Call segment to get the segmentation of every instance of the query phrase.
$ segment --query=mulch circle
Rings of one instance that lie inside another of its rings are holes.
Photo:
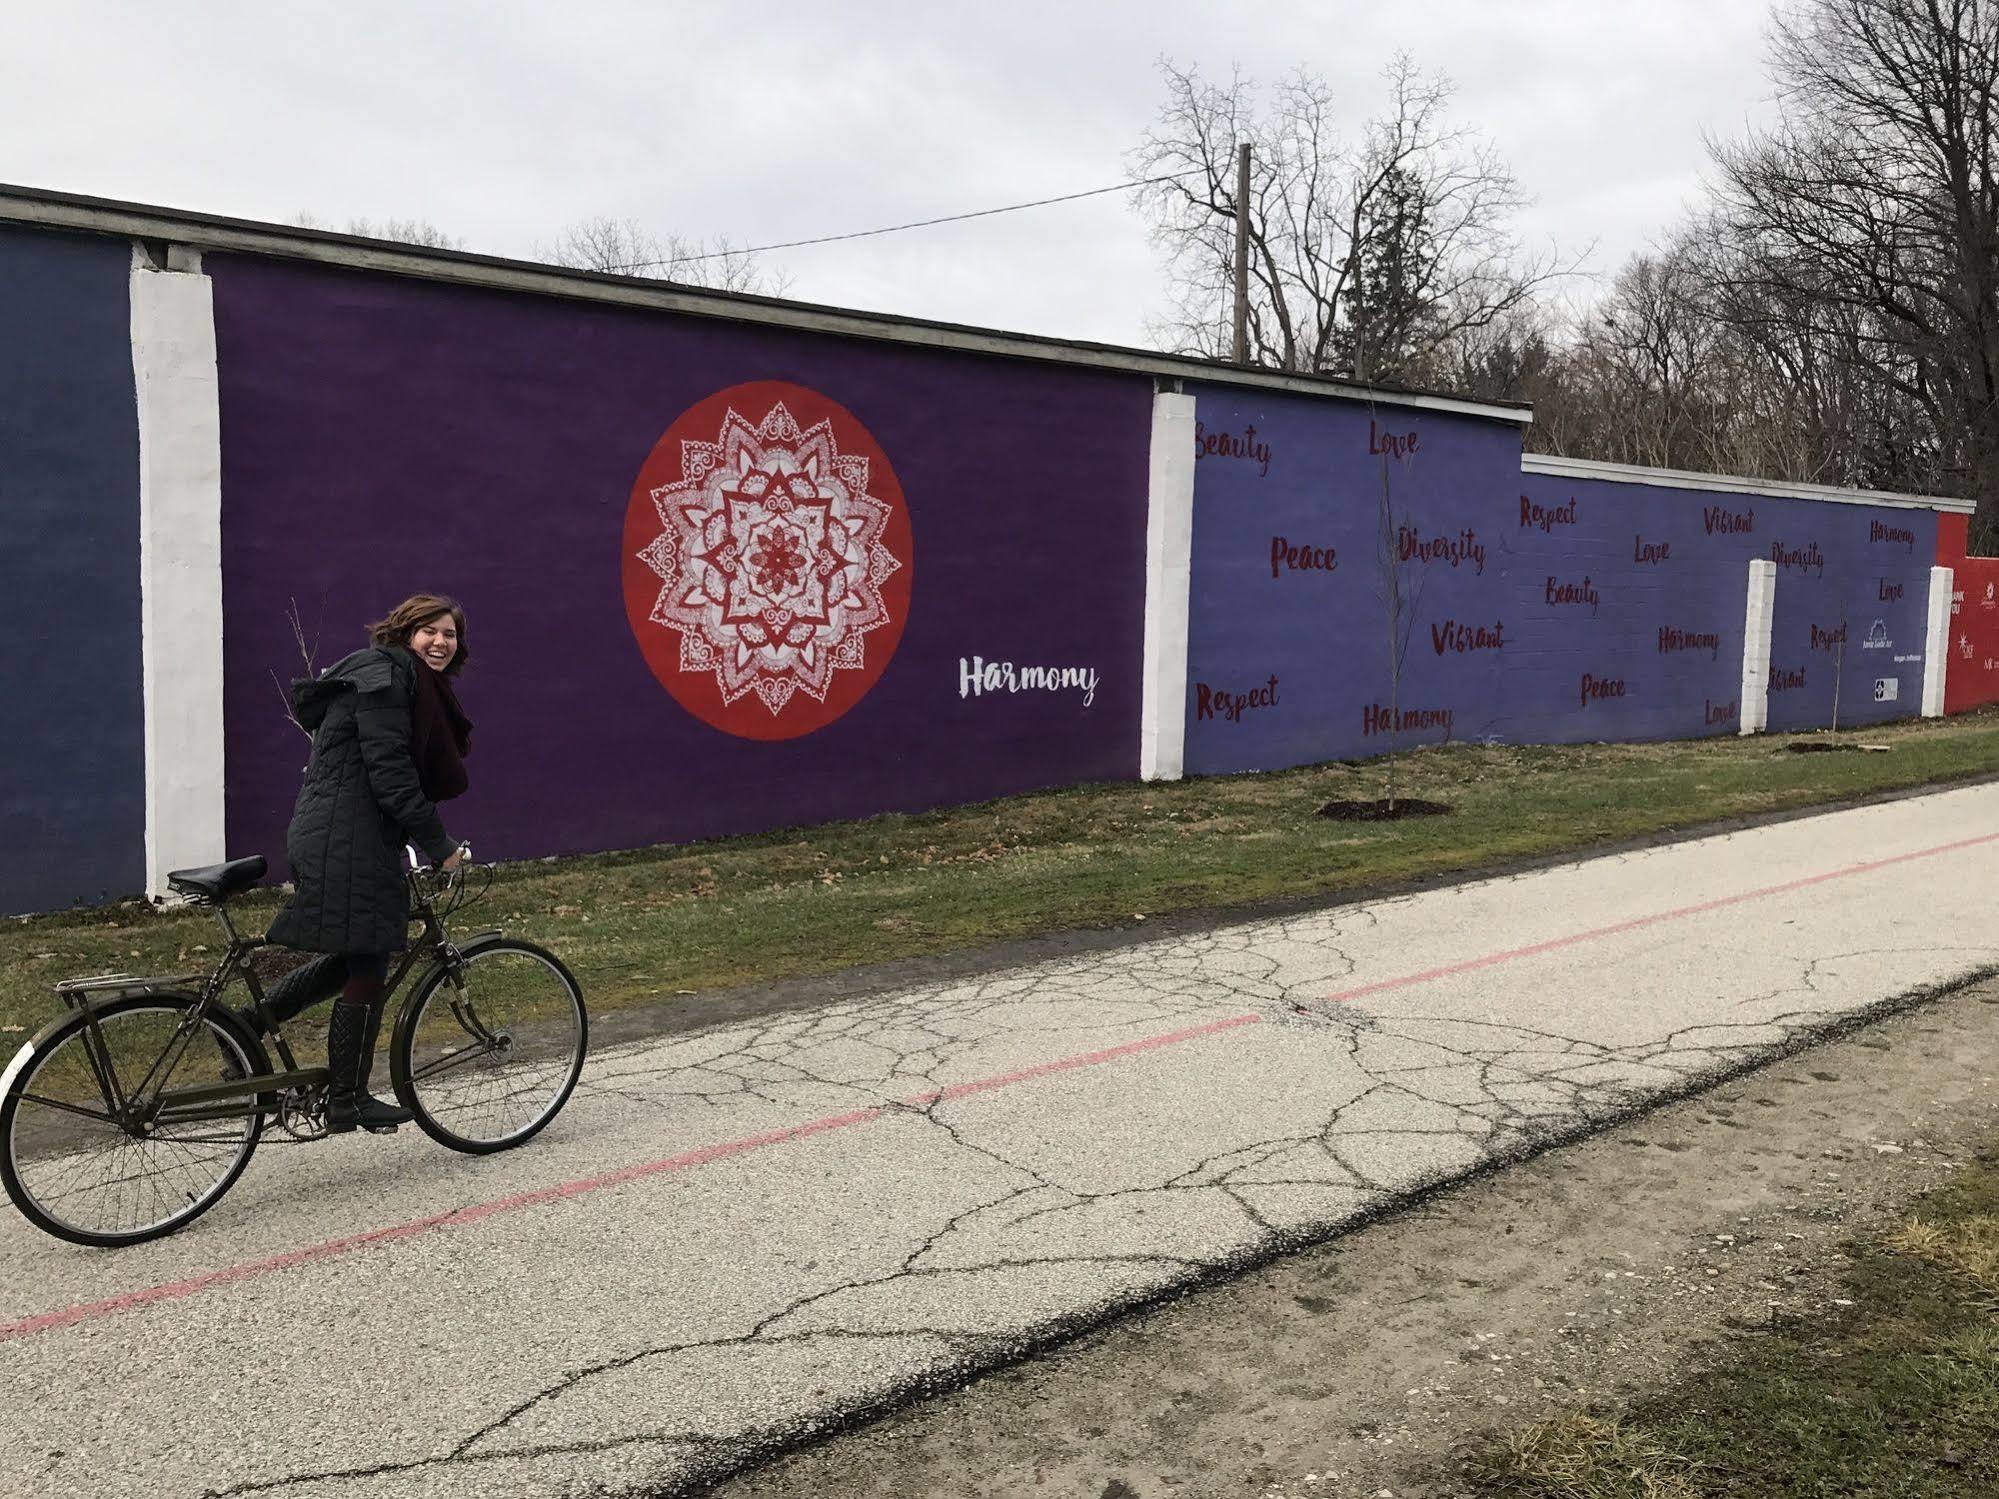
[[[1861,746],[1854,743],[1834,743],[1810,741],[1794,741],[1786,744],[1784,748],[1790,753],[1802,753],[1860,752]]]
[[[1454,811],[1450,805],[1426,800],[1403,797],[1390,802],[1386,799],[1368,800],[1337,799],[1326,803],[1318,809],[1317,816],[1344,821],[1384,821],[1415,817],[1447,815]]]

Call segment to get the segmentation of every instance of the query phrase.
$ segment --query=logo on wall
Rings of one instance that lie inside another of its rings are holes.
[[[712,726],[743,737],[773,741],[806,735],[838,719],[873,688],[897,648],[907,618],[912,574],[911,532],[906,507],[889,460],[864,426],[844,408],[809,388],[781,382],[752,382],[720,391],[683,413],[657,442],[634,483],[626,518],[623,573],[628,620],[651,671],[681,705]]]

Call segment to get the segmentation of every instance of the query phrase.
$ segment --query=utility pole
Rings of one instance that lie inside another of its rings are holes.
[[[1248,239],[1251,145],[1244,141],[1239,147],[1234,278],[1235,282],[1233,361],[1241,365],[1248,362],[1247,330],[1248,326]]]

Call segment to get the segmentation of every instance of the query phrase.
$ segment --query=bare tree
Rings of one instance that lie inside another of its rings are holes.
[[[1717,169],[1713,278],[1724,316],[1775,360],[1846,380],[1860,440],[1855,449],[1876,471],[1840,476],[1870,481],[1960,487],[1978,498],[1975,538],[1999,541],[1999,139],[1999,0],[1807,0],[1777,13],[1770,60],[1783,114],[1774,128],[1711,147]]]
[[[1205,81],[1196,69],[1161,63],[1168,98],[1158,121],[1130,156],[1134,175],[1154,180],[1137,196],[1176,283],[1176,311],[1155,333],[1180,350],[1222,358],[1231,346],[1238,145],[1253,148],[1248,210],[1250,351],[1253,362],[1293,370],[1346,372],[1361,378],[1415,383],[1435,379],[1454,340],[1502,320],[1562,270],[1554,255],[1525,256],[1510,223],[1529,199],[1489,141],[1446,118],[1452,89],[1446,78],[1425,74],[1404,54],[1388,68],[1386,107],[1351,138],[1342,135],[1327,82],[1301,67],[1265,95],[1239,73],[1223,86]]]
[[[732,244],[725,236],[714,241],[689,240],[677,235],[659,236],[634,220],[598,216],[571,223],[549,245],[536,245],[536,256],[555,265],[608,273],[650,277],[687,285],[740,293],[782,295],[789,288],[789,277],[768,271],[754,250]]]
[[[449,234],[426,220],[411,218],[390,218],[378,222],[364,217],[352,218],[339,228],[309,212],[299,212],[290,222],[298,227],[339,232],[360,237],[394,241],[429,248],[461,250],[465,247],[464,239]]]

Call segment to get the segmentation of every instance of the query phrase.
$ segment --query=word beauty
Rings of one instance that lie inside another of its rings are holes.
[[[1454,537],[1443,536],[1427,537],[1407,525],[1398,527],[1397,558],[1402,561],[1417,561],[1422,563],[1445,562],[1455,568],[1466,562],[1472,565],[1475,573],[1483,574],[1487,551],[1472,529],[1466,528]]]
[[[959,694],[961,698],[987,694],[1080,690],[1085,708],[1092,704],[1100,681],[1095,667],[1016,666],[1013,662],[999,661],[988,662],[977,656],[959,659]]]
[[[1400,433],[1384,431],[1371,419],[1368,451],[1370,455],[1386,455],[1402,461],[1415,453],[1419,447],[1420,433],[1415,431]]]
[[[1209,433],[1202,422],[1196,421],[1196,460],[1218,457],[1251,461],[1257,463],[1259,477],[1267,477],[1271,459],[1271,445],[1266,441],[1257,441],[1255,426],[1249,425],[1240,436],[1226,432]]]
[[[1578,524],[1578,501],[1572,497],[1566,504],[1557,506],[1542,506],[1524,495],[1520,497],[1520,527],[1524,529],[1537,529],[1547,534],[1559,526],[1573,526]]]
[[[1599,604],[1599,594],[1587,575],[1579,583],[1561,581],[1551,574],[1546,580],[1544,595],[1546,603],[1550,605],[1587,605],[1593,615],[1597,612]]]
[[[1243,693],[1233,693],[1196,682],[1196,721],[1219,717],[1230,722],[1239,722],[1244,712],[1251,709],[1277,706],[1278,677],[1272,674],[1264,685]]]
[[[1273,536],[1271,540],[1270,565],[1273,580],[1281,575],[1279,570],[1332,572],[1338,568],[1337,549],[1330,546],[1320,547],[1293,544],[1284,536]]]

